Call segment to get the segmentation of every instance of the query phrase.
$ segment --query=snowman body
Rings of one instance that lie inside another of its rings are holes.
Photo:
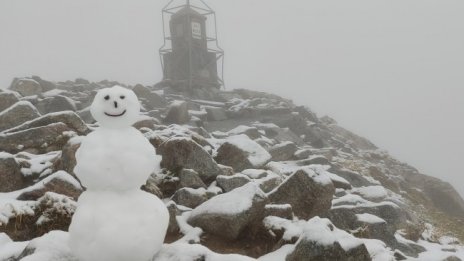
[[[79,197],[78,206],[69,229],[71,251],[82,261],[148,261],[159,251],[163,243],[169,221],[169,214],[163,202],[155,196],[139,190],[153,172],[159,170],[160,157],[156,155],[155,149],[141,133],[131,126],[138,118],[140,107],[138,100],[133,91],[120,87],[115,87],[100,90],[97,94],[91,107],[92,114],[101,126],[85,138],[75,155],[77,163],[74,171],[83,184],[88,189]]]

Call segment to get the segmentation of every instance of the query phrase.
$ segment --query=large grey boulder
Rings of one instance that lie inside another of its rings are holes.
[[[45,195],[45,193],[49,192],[53,192],[58,194],[65,195],[74,199],[77,200],[80,195],[83,191],[83,189],[79,182],[73,177],[69,174],[64,171],[59,171],[55,173],[42,180],[38,183],[28,188],[20,194],[17,198],[19,200],[28,200],[33,201],[38,199]]]
[[[54,123],[65,123],[68,127],[72,128],[75,132],[81,135],[86,135],[91,131],[85,123],[75,112],[69,111],[62,111],[60,112],[50,113],[30,121],[24,123],[16,127],[7,130],[7,132],[16,132],[38,127],[45,126]]]
[[[216,178],[217,184],[224,192],[228,192],[232,190],[242,186],[250,182],[251,182],[251,180],[248,176],[241,174],[236,174],[232,176],[227,176],[221,175]]]
[[[222,121],[228,119],[226,110],[222,108],[210,106],[204,106],[204,110],[205,109],[207,113],[207,117],[208,121]]]
[[[25,78],[19,79],[15,78],[17,79],[14,79],[9,89],[13,91],[15,91],[19,93],[23,96],[29,96],[41,94],[43,91],[42,86],[36,81],[32,79]]]
[[[328,176],[322,173],[316,173],[313,169],[305,168],[297,171],[286,179],[282,184],[268,194],[269,199],[271,203],[280,204],[285,204],[287,203],[291,205],[296,216],[303,219],[308,219],[312,217],[324,214],[330,209],[333,196],[335,192],[335,189],[333,184]]]
[[[246,230],[258,226],[264,216],[264,208],[267,202],[266,195],[259,188],[256,184],[250,183],[227,193],[221,194],[212,198],[194,209],[188,219],[188,223],[201,228],[208,233],[228,239],[233,240],[238,238]]]
[[[16,94],[12,92],[0,92],[0,112],[8,108],[14,104],[19,101],[19,100]]]
[[[162,155],[161,166],[175,172],[180,172],[183,168],[195,170],[203,181],[207,183],[214,181],[216,177],[222,172],[218,165],[207,151],[197,143],[191,139],[187,138],[173,138],[161,144],[157,152]]]
[[[68,111],[75,111],[77,110],[75,102],[70,98],[60,95],[55,95],[57,96],[48,97],[43,99],[39,99],[36,104],[37,109],[42,113],[40,114],[45,114],[53,112]]]
[[[179,187],[182,188],[191,188],[195,189],[200,188],[206,188],[206,186],[200,177],[197,172],[191,169],[182,169],[178,175],[179,179]]]
[[[190,119],[190,116],[188,112],[188,106],[187,102],[183,101],[174,101],[169,105],[166,117],[164,118],[164,122],[171,124],[183,124],[187,123]]]
[[[147,109],[162,108],[166,107],[167,103],[165,99],[161,96],[142,85],[138,84],[133,88],[133,90],[137,96],[142,102],[145,108]]]
[[[23,175],[20,170],[21,168],[16,160],[13,155],[4,152],[0,152],[0,192],[9,192],[21,189],[25,187],[25,180]]]
[[[271,159],[271,155],[262,147],[257,143],[249,138],[248,136],[243,134],[235,136],[227,138],[225,143],[220,146],[217,152],[216,161],[221,164],[233,167],[235,171],[241,171],[247,169],[257,169],[263,166]]]
[[[40,116],[40,114],[36,108],[29,102],[25,101],[19,101],[12,106],[5,110],[0,113],[0,132],[5,130],[19,125],[25,122],[36,118]]]
[[[303,233],[300,237],[291,253],[286,256],[286,261],[317,260],[324,261],[334,261],[338,260],[353,261],[370,261],[371,259],[370,255],[362,241],[345,232],[338,229],[327,219],[320,219],[318,216],[308,221]]]
[[[288,141],[289,142],[284,142],[273,146],[268,150],[272,157],[273,162],[274,161],[283,161],[291,159],[294,155],[298,148],[295,143]]]
[[[36,153],[44,153],[56,150],[60,150],[71,137],[67,134],[73,132],[65,123],[54,123],[49,125],[5,134],[0,134],[0,148],[5,151],[11,153],[17,153],[21,151],[28,151]]]
[[[196,189],[188,188],[182,188],[182,189],[177,190],[171,198],[173,201],[180,205],[185,206],[190,208],[194,208],[206,201],[208,200],[207,194],[205,189],[203,188]]]

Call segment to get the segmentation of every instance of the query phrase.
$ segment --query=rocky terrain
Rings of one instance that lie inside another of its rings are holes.
[[[464,260],[464,248],[460,241],[464,239],[464,202],[451,185],[438,179],[421,174],[414,168],[395,159],[369,141],[341,127],[330,117],[319,117],[305,107],[295,105],[289,100],[270,94],[245,90],[222,91],[198,89],[187,92],[173,90],[166,82],[152,86],[125,86],[134,90],[143,105],[143,115],[134,126],[142,132],[162,157],[163,172],[152,175],[142,189],[163,199],[170,212],[170,224],[163,249],[153,260],[290,260]],[[52,82],[35,77],[15,79],[7,90],[0,90],[0,261],[32,260],[39,261],[75,261],[67,245],[67,230],[79,196],[85,190],[73,173],[75,154],[83,137],[97,127],[89,112],[89,106],[98,89],[123,84],[107,81],[92,83],[83,79],[64,82]]]

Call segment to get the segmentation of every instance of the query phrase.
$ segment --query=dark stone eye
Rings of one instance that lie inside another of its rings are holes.
[[[108,96],[107,94],[104,98],[105,100],[109,100],[110,98],[109,94]]]
[[[125,96],[123,95],[119,97],[121,98],[119,99],[125,99]]]

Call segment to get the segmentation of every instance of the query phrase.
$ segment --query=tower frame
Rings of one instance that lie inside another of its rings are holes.
[[[173,39],[170,28],[170,23],[171,17],[184,8],[189,8],[197,12],[208,20],[211,21],[205,33],[206,33],[207,51],[215,56],[216,60],[215,61],[217,69],[217,75],[216,79],[218,88],[225,88],[224,75],[224,50],[219,45],[217,34],[217,23],[216,14],[214,10],[202,0],[170,0],[162,10],[163,44],[159,50],[160,60],[163,72],[163,80],[172,80],[167,77],[165,56],[173,52],[173,47],[172,43]],[[185,82],[180,83],[189,89],[193,89],[196,85],[194,81],[194,66],[192,63],[192,42],[190,39],[188,42],[188,75],[189,75]]]

